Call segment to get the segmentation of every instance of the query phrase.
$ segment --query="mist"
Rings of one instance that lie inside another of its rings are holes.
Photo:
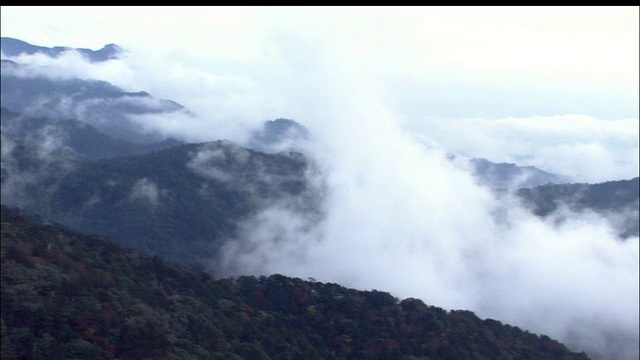
[[[445,11],[412,15],[395,11],[390,17],[370,9],[361,17],[352,9],[343,14],[273,13],[264,17],[235,9],[206,23],[201,15],[188,25],[174,26],[185,14],[173,18],[155,13],[130,26],[138,30],[153,19],[168,26],[157,28],[166,38],[146,44],[146,37],[126,36],[111,23],[113,38],[100,44],[40,43],[27,37],[21,39],[40,45],[69,45],[98,48],[111,41],[130,51],[120,59],[98,64],[81,63],[73,53],[54,59],[32,56],[15,60],[34,68],[65,76],[106,80],[128,91],[147,91],[153,96],[178,102],[197,114],[193,118],[176,116],[138,119],[150,130],[189,141],[231,140],[242,145],[263,121],[282,117],[293,119],[309,129],[310,138],[298,148],[315,164],[309,180],[322,196],[316,213],[310,215],[285,202],[274,204],[241,225],[241,236],[227,241],[215,271],[224,276],[281,274],[338,283],[352,288],[384,290],[400,298],[415,297],[445,309],[466,309],[533,332],[546,334],[597,359],[637,359],[639,355],[639,238],[619,239],[607,218],[594,213],[559,212],[564,221],[534,217],[515,197],[497,199],[491,189],[478,185],[471,174],[449,160],[450,155],[485,158],[492,161],[534,166],[583,183],[633,178],[639,175],[637,11],[626,29],[613,11],[602,20],[591,11],[573,16],[567,9],[532,18],[510,7],[506,14]],[[151,199],[162,193],[143,180],[136,189]],[[587,34],[593,42],[574,41],[573,33]]]
[[[383,105],[384,90],[371,80],[375,77],[342,72],[317,74],[331,90],[317,94],[327,109],[309,117],[311,133],[315,140],[306,150],[309,157],[318,161],[328,193],[322,204],[323,221],[316,223],[293,210],[277,206],[266,210],[247,223],[242,237],[229,242],[220,260],[225,261],[224,273],[234,275],[249,272],[257,275],[277,273],[338,283],[356,288],[388,291],[400,298],[413,297],[450,309],[470,309],[482,317],[492,317],[535,332],[548,334],[564,341],[572,348],[602,358],[633,358],[638,355],[638,238],[619,241],[609,221],[594,213],[573,214],[566,212],[561,223],[535,217],[521,207],[516,199],[498,201],[489,189],[477,185],[472,176],[447,160],[447,146],[426,146],[413,132],[402,129],[401,116]],[[627,125],[623,122],[608,122],[607,132],[615,133]],[[541,124],[529,124],[533,127],[544,128],[546,119],[540,119]],[[466,130],[481,132],[479,124]],[[425,126],[425,137],[434,134]],[[586,118],[585,122],[601,123],[597,120]],[[599,135],[590,139],[597,143]]]

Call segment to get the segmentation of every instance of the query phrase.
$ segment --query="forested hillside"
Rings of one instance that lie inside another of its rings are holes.
[[[233,237],[237,226],[244,219],[269,204],[288,201],[301,212],[313,210],[315,203],[305,178],[310,164],[299,154],[266,154],[247,149],[226,141],[184,145],[146,155],[122,157],[75,164],[71,170],[45,171],[42,180],[24,190],[24,181],[10,187],[12,174],[3,175],[3,188],[9,189],[2,204],[15,204],[30,212],[79,230],[109,236],[127,246],[185,264],[201,266],[217,254],[217,250],[224,241]],[[15,158],[19,160],[12,168],[31,168],[38,159],[16,150]],[[17,196],[20,187],[24,196]]]
[[[610,219],[619,236],[623,238],[638,236],[640,221],[639,213],[640,183],[640,177],[627,180],[610,181],[596,184],[548,184],[531,188],[520,189],[516,192],[520,198],[524,200],[525,205],[537,215],[546,216],[554,215],[558,210],[569,210],[575,213],[590,211],[598,213]]]
[[[104,238],[79,234],[59,225],[45,225],[25,216],[21,211],[3,206],[1,214],[2,259],[2,359],[315,359],[587,359],[586,355],[572,353],[564,346],[546,336],[539,336],[491,319],[482,320],[469,311],[446,311],[411,298],[400,300],[385,292],[348,289],[341,286],[279,275],[217,279],[150,256],[124,249]]]

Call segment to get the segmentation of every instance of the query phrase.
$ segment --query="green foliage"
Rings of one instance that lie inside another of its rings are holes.
[[[586,359],[586,355],[571,353],[561,344],[545,336],[538,336],[492,320],[481,320],[469,311],[445,311],[416,299],[399,300],[382,291],[359,291],[328,283],[311,282],[276,274],[266,277],[243,276],[235,279],[217,279],[164,261],[160,258],[125,250],[106,239],[74,233],[58,225],[38,225],[16,210],[2,207],[2,292],[2,359],[301,359]]]

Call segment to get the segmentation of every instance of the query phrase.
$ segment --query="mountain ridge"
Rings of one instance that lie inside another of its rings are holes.
[[[3,61],[0,76],[0,92],[3,106],[11,111],[33,117],[60,118],[71,118],[88,123],[107,135],[116,139],[136,143],[150,143],[164,140],[168,138],[152,127],[147,127],[148,117],[164,115],[177,116],[187,119],[195,116],[190,111],[174,101],[156,98],[144,91],[130,92],[122,89],[106,81],[76,78],[62,79],[49,78],[45,76],[24,76],[21,72],[23,65],[13,62]]]
[[[125,50],[115,44],[108,44],[98,50],[94,50],[83,48],[75,48],[62,46],[48,47],[33,45],[25,41],[9,37],[0,37],[0,47],[3,54],[10,57],[16,57],[25,54],[29,55],[40,54],[55,58],[60,56],[66,52],[71,51],[75,51],[79,53],[91,62],[102,62],[118,58],[119,55]]]
[[[234,236],[235,224],[261,208],[271,201],[286,201],[304,212],[314,211],[313,190],[309,189],[304,177],[309,165],[302,156],[294,153],[267,154],[244,148],[227,141],[181,145],[153,153],[78,163],[72,168],[56,179],[44,180],[42,185],[26,193],[30,200],[23,201],[12,199],[11,194],[3,193],[3,203],[21,206],[44,217],[84,231],[108,235],[126,244],[184,263],[200,263],[210,260],[225,240]],[[3,189],[12,176],[8,173],[3,179]]]

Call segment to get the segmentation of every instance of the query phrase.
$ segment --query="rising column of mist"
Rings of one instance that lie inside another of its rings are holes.
[[[388,291],[401,298],[418,297],[431,304],[449,309],[469,309],[484,317],[492,317],[537,333],[547,334],[564,342],[575,351],[585,351],[597,358],[638,358],[638,238],[619,241],[608,222],[594,214],[572,215],[561,226],[535,217],[521,207],[515,198],[497,201],[489,190],[475,184],[471,175],[453,166],[442,150],[427,148],[402,128],[402,114],[383,104],[384,89],[371,73],[358,72],[356,66],[345,69],[343,60],[339,65],[318,69],[314,74],[300,73],[300,84],[313,82],[313,97],[318,103],[302,121],[314,136],[306,154],[319,164],[321,179],[328,192],[321,205],[324,217],[319,223],[281,205],[267,209],[247,224],[241,239],[228,243],[223,257],[227,274],[249,273],[258,274],[278,273],[339,283],[350,287]]]

